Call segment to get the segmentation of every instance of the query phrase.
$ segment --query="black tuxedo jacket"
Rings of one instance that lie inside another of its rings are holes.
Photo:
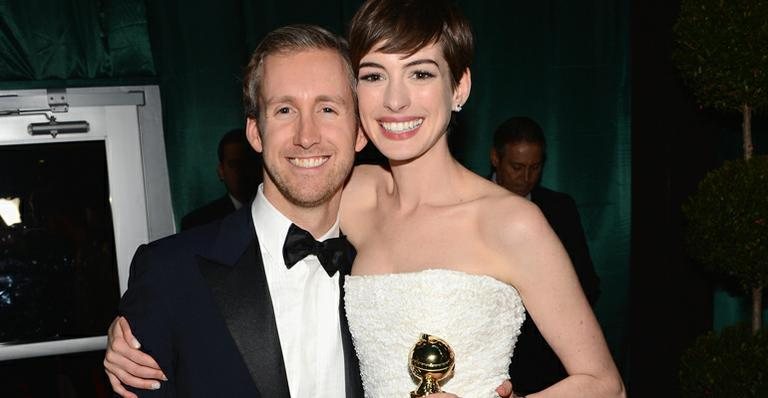
[[[531,200],[539,207],[567,251],[588,301],[594,305],[599,295],[599,279],[594,269],[579,215],[575,202],[569,195],[538,186],[531,191]],[[510,367],[510,375],[515,391],[520,394],[529,394],[540,391],[565,378],[567,374],[561,363],[529,316],[523,324]]]
[[[120,311],[128,320],[143,350],[154,357],[169,379],[157,391],[133,390],[141,397],[290,397],[273,308],[249,206],[244,207],[219,221],[139,247],[132,262],[128,289],[121,300]],[[363,396],[358,363],[352,345],[343,309],[343,291],[339,305],[345,362],[347,398]]]
[[[236,210],[232,201],[228,194],[225,194],[224,196],[211,202],[206,204],[201,207],[194,210],[183,217],[181,223],[181,229],[186,230],[198,226],[204,225],[223,218]]]

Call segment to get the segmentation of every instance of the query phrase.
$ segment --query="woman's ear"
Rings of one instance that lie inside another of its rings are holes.
[[[471,72],[469,68],[466,68],[460,79],[454,92],[454,104],[460,107],[465,104],[469,96],[471,89]]]

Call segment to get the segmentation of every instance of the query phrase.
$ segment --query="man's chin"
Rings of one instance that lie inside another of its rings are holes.
[[[305,208],[314,208],[326,204],[333,198],[335,193],[340,192],[340,187],[334,189],[328,186],[318,187],[311,186],[309,187],[305,186],[299,189],[288,189],[282,193],[292,204]]]

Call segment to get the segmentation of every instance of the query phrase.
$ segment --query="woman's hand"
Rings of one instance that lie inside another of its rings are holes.
[[[140,344],[133,335],[126,319],[118,316],[109,327],[107,349],[103,364],[107,375],[115,393],[124,398],[137,398],[137,396],[126,389],[123,384],[142,389],[150,389],[155,390],[160,388],[160,380],[167,381],[166,377],[155,360],[150,356],[139,350]]]

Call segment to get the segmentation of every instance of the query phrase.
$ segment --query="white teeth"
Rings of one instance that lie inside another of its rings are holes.
[[[422,118],[403,122],[382,122],[381,125],[383,128],[389,132],[396,133],[401,133],[415,129],[423,123],[423,119]]]
[[[324,156],[322,157],[300,158],[288,158],[290,163],[297,167],[306,168],[312,168],[317,167],[325,163],[330,157]]]

